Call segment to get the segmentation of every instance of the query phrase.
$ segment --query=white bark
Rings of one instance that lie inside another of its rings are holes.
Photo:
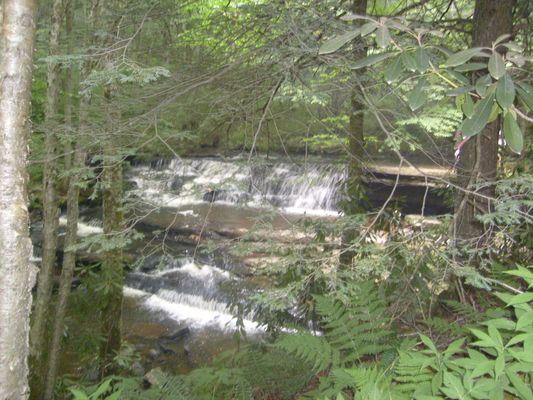
[[[29,218],[27,206],[27,186],[28,178],[26,170],[30,124],[30,103],[35,27],[35,0],[4,0],[1,42],[2,56],[0,67],[0,400],[12,400],[27,399],[29,392],[27,380],[28,371],[27,360],[28,350],[29,316],[31,309],[31,290],[35,280],[36,268],[31,264],[32,246],[29,236]]]

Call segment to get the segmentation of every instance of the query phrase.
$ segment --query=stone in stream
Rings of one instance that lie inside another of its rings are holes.
[[[180,329],[168,335],[162,335],[158,338],[161,340],[178,342],[183,339],[190,334],[190,329],[187,327]]]

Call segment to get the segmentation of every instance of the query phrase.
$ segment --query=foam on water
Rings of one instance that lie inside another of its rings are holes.
[[[99,234],[103,234],[103,228],[96,223],[92,221],[88,222],[80,221],[78,223],[78,233],[77,231],[78,236],[83,237]],[[67,226],[67,218],[63,216],[59,218],[59,226]]]
[[[137,185],[133,192],[142,200],[155,205],[180,208],[185,206],[204,203],[215,199],[217,203],[258,207],[278,207],[282,210],[288,210],[292,213],[315,215],[320,216],[324,211],[331,215],[335,215],[342,190],[340,190],[345,174],[344,167],[327,164],[309,164],[303,167],[295,164],[286,163],[264,164],[247,164],[233,160],[227,161],[208,159],[175,159],[148,166],[137,166],[130,172],[129,179]]]
[[[179,293],[173,291],[161,289],[157,294],[152,294],[125,286],[123,295],[140,298],[146,297],[142,304],[148,309],[154,311],[162,311],[169,317],[178,321],[187,323],[190,327],[199,328],[211,326],[215,326],[221,329],[230,330],[236,328],[235,319],[224,304],[211,300],[207,300],[199,296]],[[245,329],[249,333],[253,333],[262,331],[261,327],[251,320],[244,320]]]

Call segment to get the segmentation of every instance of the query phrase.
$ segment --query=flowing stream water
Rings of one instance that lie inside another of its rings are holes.
[[[161,251],[143,259],[140,268],[128,274],[125,287],[124,324],[127,339],[152,358],[155,365],[179,364],[183,370],[207,362],[211,355],[232,346],[231,337],[236,328],[235,321],[227,304],[232,300],[244,301],[249,294],[257,289],[247,276],[245,266],[224,254],[206,256],[198,253],[195,245],[182,240],[184,236],[195,237],[216,233],[224,237],[237,237],[252,228],[258,218],[272,213],[270,230],[282,232],[297,218],[334,218],[339,215],[339,203],[343,198],[342,183],[346,174],[343,166],[329,162],[306,163],[302,165],[287,162],[263,161],[250,164],[238,159],[197,158],[193,159],[174,159],[134,165],[126,174],[129,185],[127,196],[136,211],[138,225],[146,232],[159,231],[158,239],[151,242],[160,246]],[[406,211],[420,210],[422,203],[431,214],[443,212],[442,200],[435,191],[410,181],[397,186],[396,193],[406,197]],[[368,185],[371,204],[378,206],[388,197],[392,189],[391,177],[374,177]],[[250,336],[261,335],[262,329],[253,322],[253,315],[246,315],[243,324]],[[100,228],[97,221],[88,219],[80,224],[83,234],[97,234]]]

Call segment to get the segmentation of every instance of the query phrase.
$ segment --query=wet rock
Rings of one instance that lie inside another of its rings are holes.
[[[156,360],[161,354],[162,353],[158,350],[154,349],[150,349],[148,352],[148,358],[150,358],[152,360]]]
[[[134,376],[144,376],[145,374],[145,370],[141,363],[137,361],[133,363],[131,367],[131,371]]]
[[[204,194],[203,199],[204,201],[209,202],[213,202],[221,199],[222,196],[226,194],[226,190],[216,189],[209,189],[209,191]]]
[[[168,335],[161,335],[160,338],[161,340],[178,342],[186,337],[190,334],[190,329],[187,327],[180,329]]]
[[[161,352],[161,354],[167,355],[171,355],[176,354],[176,351],[169,346],[163,343],[159,343],[159,348]]]

